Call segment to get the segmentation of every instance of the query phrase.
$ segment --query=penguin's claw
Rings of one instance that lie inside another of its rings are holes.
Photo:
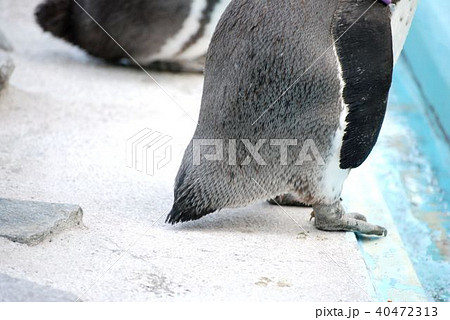
[[[353,219],[360,220],[366,222],[367,222],[367,218],[363,215],[358,213],[347,213],[346,216]],[[315,219],[315,214],[313,210],[310,215],[310,222],[314,217]]]
[[[348,231],[355,232],[367,235],[386,236],[388,231],[383,227],[368,223],[364,215],[356,213],[345,214],[340,203],[337,203],[332,205],[324,205],[314,206],[314,211],[311,216],[315,218],[315,225],[317,229],[328,231]]]
[[[358,213],[345,213],[346,217],[367,222],[367,218],[363,215]]]
[[[299,200],[295,195],[288,193],[286,194],[280,195],[275,197],[275,198],[267,200],[267,202],[273,205],[290,206],[306,207],[310,207],[310,205],[308,205]]]

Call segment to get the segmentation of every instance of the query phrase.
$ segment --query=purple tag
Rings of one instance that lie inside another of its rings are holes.
[[[392,0],[380,0],[387,5],[390,5],[392,2]]]

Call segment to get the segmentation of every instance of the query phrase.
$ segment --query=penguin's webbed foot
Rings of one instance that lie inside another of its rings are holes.
[[[344,214],[345,213],[339,201],[331,205],[313,205],[314,210],[312,215],[315,219],[315,225],[317,229],[328,231],[350,231],[368,235],[387,236],[387,230],[383,227],[368,223],[364,215],[357,213]]]
[[[267,202],[273,205],[292,206],[307,207],[311,207],[311,206],[304,203],[298,198],[293,194],[289,193],[281,195],[275,197],[275,198],[267,200]]]

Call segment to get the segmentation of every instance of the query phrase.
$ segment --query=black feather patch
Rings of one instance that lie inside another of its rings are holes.
[[[194,186],[197,181],[195,181],[193,185],[186,183],[186,168],[181,167],[176,179],[174,197],[175,198],[173,206],[165,221],[166,223],[175,224],[180,222],[184,222],[193,220],[197,220],[204,216],[217,210],[217,208],[212,208],[208,207],[204,208],[200,208],[196,205],[195,196],[195,192],[192,192]]]
[[[347,123],[340,155],[340,167],[344,169],[355,168],[361,165],[366,159],[376,143],[385,115],[389,90],[391,85],[393,65],[392,39],[389,8],[380,2],[373,4],[374,0],[339,0],[332,28],[333,35],[335,40],[339,39],[336,43],[336,48],[342,68],[345,85],[343,96],[344,102],[348,105],[349,111],[346,119]]]
[[[194,208],[184,208],[186,209],[180,208],[179,204],[175,203],[172,208],[172,209],[166,218],[165,222],[170,224],[174,224],[182,222],[192,221],[193,220],[197,220],[208,214],[213,212],[217,210],[215,209],[207,209],[200,211]]]
[[[70,20],[71,18],[71,0],[47,0],[36,7],[35,13],[36,19],[38,23],[44,31],[50,32],[54,35],[72,42],[73,41],[72,36]]]

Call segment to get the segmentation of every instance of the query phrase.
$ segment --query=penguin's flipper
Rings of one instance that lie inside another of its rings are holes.
[[[333,24],[333,35],[336,40],[336,50],[342,70],[342,80],[344,84],[343,95],[343,101],[348,107],[345,131],[340,157],[340,169],[356,168],[364,162],[375,145],[383,122],[386,110],[388,95],[392,79],[393,63],[393,54],[390,18],[390,9],[380,2],[373,5],[371,1],[340,0]]]

